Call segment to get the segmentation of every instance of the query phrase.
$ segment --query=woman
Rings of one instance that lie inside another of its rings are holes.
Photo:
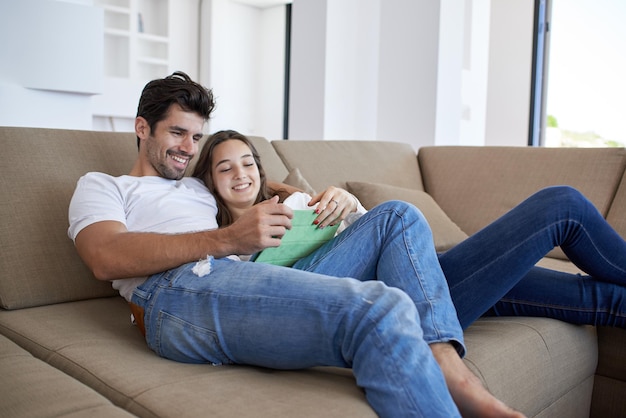
[[[269,186],[266,177],[258,152],[250,140],[245,136],[235,131],[229,130],[218,132],[212,135],[205,145],[199,157],[193,176],[202,179],[216,199],[218,206],[218,225],[226,226],[234,222],[243,212],[254,204],[278,196],[279,201],[284,203],[293,209],[315,209],[318,214],[315,223],[322,228],[342,221],[351,213],[363,214],[367,211],[354,196],[346,191],[332,186],[313,198],[309,195],[295,189],[287,190],[284,184],[275,184],[273,188]],[[219,161],[213,161],[216,149],[229,150],[233,148],[234,153],[240,151],[238,161],[223,160],[218,156]],[[230,184],[232,179],[233,163],[239,164],[245,173],[246,180],[234,186]]]
[[[447,252],[438,255],[439,264],[445,275],[461,325],[464,329],[483,314],[551,317],[573,323],[626,327],[626,243],[584,196],[571,187],[557,186],[541,190],[500,218]],[[405,209],[401,202],[387,202],[373,209],[330,242],[311,255],[297,262],[293,267],[336,276],[349,276],[364,280],[380,279],[411,294],[420,273],[403,267],[407,260],[429,258],[434,251],[432,242],[425,243],[422,235],[413,235],[415,249],[396,248],[392,251],[384,247],[385,231],[365,227],[372,212],[380,215]],[[221,213],[217,218],[224,225],[232,222],[249,207],[272,196],[274,192],[268,188],[259,155],[246,137],[234,131],[221,131],[212,136],[202,150],[194,175],[205,182],[218,201]],[[317,205],[319,226],[323,226],[339,222],[355,211],[359,205],[355,198],[346,191],[332,187],[308,200],[308,206]],[[560,246],[571,261],[590,276],[575,275],[539,268],[534,265],[555,246]],[[345,245],[357,246],[364,241],[368,244],[358,247],[352,260],[333,259],[333,249]],[[389,283],[389,273],[383,279],[379,278],[381,259],[386,272],[392,271],[405,278]],[[431,275],[438,266],[429,265],[427,270]]]

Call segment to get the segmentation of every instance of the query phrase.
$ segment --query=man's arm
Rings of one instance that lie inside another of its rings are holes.
[[[276,199],[271,199],[250,209],[234,223],[228,227],[215,230],[181,234],[166,234],[129,232],[123,224],[115,221],[98,222],[88,226],[79,232],[75,240],[76,247],[80,256],[99,280],[111,280],[151,275],[191,262],[199,260],[209,255],[219,258],[232,254],[251,254],[265,248],[278,246],[286,229],[291,227],[292,212],[287,206],[276,203]]]
[[[267,183],[268,187],[273,190],[280,190],[280,189],[284,190],[290,195],[296,192],[303,192],[303,190],[293,186],[284,183],[271,181],[268,180]]]

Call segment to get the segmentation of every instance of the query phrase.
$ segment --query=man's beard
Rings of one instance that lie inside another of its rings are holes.
[[[168,166],[162,163],[153,164],[154,169],[158,172],[161,177],[172,180],[179,180],[185,176],[186,169],[182,170],[175,169]]]
[[[152,166],[159,175],[160,176],[166,179],[175,180],[180,180],[185,174],[187,165],[182,171],[167,164],[172,155],[177,155],[169,151],[166,151],[164,159],[160,158],[158,147],[155,146],[156,141],[154,137],[150,137],[150,142],[147,143],[148,148],[147,150],[149,159]],[[184,155],[185,158],[190,156]]]

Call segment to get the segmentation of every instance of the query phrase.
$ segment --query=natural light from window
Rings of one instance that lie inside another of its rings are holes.
[[[580,147],[626,146],[626,0],[552,0],[552,15],[550,21],[550,39],[548,69],[546,112],[547,116],[545,146]]]

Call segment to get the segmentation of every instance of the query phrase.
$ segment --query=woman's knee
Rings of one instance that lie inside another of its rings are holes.
[[[536,193],[534,197],[545,202],[547,206],[553,205],[557,205],[561,207],[576,207],[582,204],[587,204],[589,201],[579,190],[571,186],[563,185],[558,185],[556,186],[550,186],[543,189]]]

